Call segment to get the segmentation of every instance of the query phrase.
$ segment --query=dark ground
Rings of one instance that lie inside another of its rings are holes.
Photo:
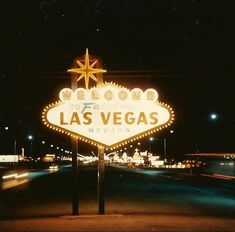
[[[178,173],[150,170],[131,169],[107,167],[105,175],[106,199],[106,214],[154,214],[194,216],[208,216],[234,219],[235,211],[235,186],[234,181],[230,181],[216,180],[204,177],[197,177]],[[6,219],[62,216],[71,214],[71,199],[72,177],[70,171],[66,172],[56,172],[52,174],[37,178],[22,185],[6,190],[0,191],[0,218]],[[98,210],[97,193],[97,170],[95,166],[82,166],[79,175],[80,211],[81,215],[97,214]]]

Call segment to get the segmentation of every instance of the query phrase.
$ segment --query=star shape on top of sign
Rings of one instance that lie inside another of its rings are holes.
[[[59,101],[48,105],[42,112],[42,119],[45,125],[54,130],[97,146],[101,146],[107,149],[115,149],[128,143],[142,138],[158,131],[171,125],[174,119],[174,113],[172,109],[169,105],[158,101],[158,94],[155,89],[149,88],[144,91],[138,88],[128,89],[113,83],[103,83],[93,88],[89,88],[89,77],[97,82],[97,78],[94,74],[104,73],[106,70],[94,68],[97,62],[96,60],[90,64],[88,50],[86,48],[85,61],[84,65],[81,61],[77,60],[78,68],[69,69],[68,72],[79,74],[78,81],[84,77],[85,81],[85,88],[78,88],[74,90],[67,88],[62,89],[59,94]]]
[[[89,87],[89,78],[91,78],[95,81],[97,82],[97,79],[95,75],[93,74],[104,73],[108,70],[106,70],[95,68],[93,67],[96,65],[97,61],[96,59],[92,64],[90,64],[89,57],[88,49],[86,49],[85,60],[85,64],[82,63],[78,60],[76,60],[77,64],[79,67],[80,68],[75,68],[69,69],[66,71],[73,73],[80,74],[80,75],[77,79],[77,81],[81,80],[84,76],[85,82],[85,88],[88,89]]]

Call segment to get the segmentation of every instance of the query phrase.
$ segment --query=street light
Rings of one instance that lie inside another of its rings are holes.
[[[31,140],[30,145],[30,154],[32,157],[33,149],[33,143],[32,145],[33,136],[32,135],[28,135],[28,137],[27,137],[30,142]]]
[[[216,113],[211,113],[210,115],[210,119],[215,120],[219,117],[218,116]]]
[[[17,146],[16,137],[14,140],[14,146],[13,144],[14,150],[14,155],[16,155]],[[9,129],[8,125],[7,127],[6,125],[4,128],[5,131],[8,131]]]
[[[31,140],[33,139],[33,136],[32,135],[28,135],[28,139]]]
[[[151,143],[154,139],[155,138],[151,137],[149,139],[149,153],[151,153]]]
[[[45,141],[43,141],[45,140],[41,141],[42,146],[41,147],[41,155],[43,155],[44,151],[44,149]]]
[[[167,162],[167,140],[165,137],[163,140],[164,157],[164,162]],[[149,152],[151,152],[151,142],[154,140],[162,141],[160,139],[152,137],[150,137],[149,140]],[[173,134],[174,132],[174,130],[170,130],[170,134]]]
[[[164,162],[167,162],[167,140],[168,139],[164,138]],[[173,134],[174,132],[174,130],[170,130],[170,134]]]

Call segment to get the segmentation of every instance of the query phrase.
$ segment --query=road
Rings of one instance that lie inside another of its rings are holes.
[[[235,219],[235,181],[217,180],[205,177],[196,177],[178,173],[154,170],[148,170],[107,167],[105,173],[106,214],[159,214],[168,215],[207,216],[229,218]],[[35,172],[33,178],[25,183],[11,188],[0,191],[0,217],[4,219],[56,216],[71,215],[71,190],[73,185],[71,172],[61,169],[49,175]],[[79,168],[79,182],[80,214],[84,215],[91,214],[97,214],[98,209],[97,200],[97,170],[96,166],[83,166]]]
[[[37,169],[30,170],[24,169],[25,170],[20,170],[14,169],[9,172],[5,173],[3,173],[5,174],[0,176],[1,181],[0,182],[0,190],[4,190],[18,186],[26,183],[33,180],[34,179],[43,176],[51,174],[58,171],[61,172],[69,171],[67,170],[72,167],[70,166],[72,165],[61,165],[56,167],[58,167],[58,169],[56,168],[51,169],[49,168],[37,170]],[[3,179],[4,177],[8,177],[4,180]]]

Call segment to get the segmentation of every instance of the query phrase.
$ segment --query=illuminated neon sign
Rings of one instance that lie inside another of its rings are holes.
[[[79,88],[74,91],[68,88],[62,89],[59,94],[60,100],[46,107],[43,111],[42,119],[45,125],[52,129],[95,145],[100,145],[109,149],[113,149],[154,133],[170,125],[174,119],[174,113],[172,109],[169,105],[162,103],[158,101],[158,92],[154,89],[148,89],[144,91],[138,88],[130,90],[112,83],[105,83],[90,89]]]

